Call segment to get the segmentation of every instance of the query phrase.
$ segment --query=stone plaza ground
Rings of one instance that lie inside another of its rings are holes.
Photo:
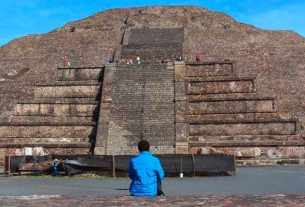
[[[12,178],[0,177],[0,206],[305,206],[305,166],[279,166],[274,167],[237,168],[237,176],[223,177],[205,177],[183,178],[166,178],[163,182],[163,189],[166,193],[166,197],[144,198],[137,198],[128,196],[128,188],[130,182],[128,178],[100,178],[72,177],[74,178],[62,177],[55,178],[49,177],[14,177]]]
[[[238,195],[232,196],[221,196],[211,195],[209,196],[202,196],[198,197],[190,196],[176,196],[149,198],[137,198],[129,196],[103,197],[92,196],[82,197],[53,196],[49,196],[41,197],[43,196],[13,197],[4,197],[0,198],[0,206],[12,206],[17,207],[30,206],[34,207],[47,206],[61,207],[66,206],[80,206],[84,207],[91,206],[210,206],[227,206],[225,207],[234,206],[253,206],[257,207],[266,206],[281,206],[298,207],[305,206],[305,195],[278,195],[256,196],[249,195],[247,196]]]

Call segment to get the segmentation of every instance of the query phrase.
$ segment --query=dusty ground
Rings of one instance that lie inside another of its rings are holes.
[[[15,177],[9,179],[5,177],[0,178],[0,206],[108,206],[290,206],[292,207],[305,206],[305,166],[291,166],[279,167],[251,168],[237,168],[237,176],[227,177],[177,178],[166,178],[163,182],[163,188],[166,194],[166,197],[146,198],[137,198],[128,196],[128,186],[130,181],[126,178],[120,178],[116,179],[108,178],[69,178],[61,177],[57,178],[47,177]]]

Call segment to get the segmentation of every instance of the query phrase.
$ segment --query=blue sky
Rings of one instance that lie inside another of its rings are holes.
[[[103,10],[114,8],[120,8],[140,6],[161,5],[194,5],[204,7],[211,10],[225,12],[240,22],[248,23],[260,28],[267,29],[293,30],[305,37],[305,29],[304,25],[305,19],[305,0],[212,0],[186,0],[182,1],[172,0],[144,0],[140,1],[132,0],[0,0],[0,47],[15,38],[21,37],[30,34],[36,34],[45,33],[58,27],[62,26],[68,22],[81,19]]]

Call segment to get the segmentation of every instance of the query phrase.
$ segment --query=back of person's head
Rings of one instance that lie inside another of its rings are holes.
[[[141,152],[145,151],[149,151],[150,147],[150,143],[146,140],[141,140],[138,144],[138,150]]]

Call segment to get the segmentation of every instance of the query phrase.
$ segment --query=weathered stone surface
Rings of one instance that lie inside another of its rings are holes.
[[[275,112],[271,113],[258,113],[255,112],[251,113],[225,113],[221,114],[215,113],[210,113],[197,115],[191,114],[193,115],[187,115],[186,119],[188,120],[188,123],[197,123],[212,122],[216,123],[217,122],[243,122],[247,121],[258,122],[269,121],[280,120],[280,119],[279,115]]]
[[[194,102],[189,104],[189,113],[194,114],[198,114],[229,113],[245,113],[254,112],[252,113],[259,112],[271,112],[275,111],[274,106],[274,100],[214,100],[210,101],[206,101],[198,102]]]
[[[198,63],[192,63],[187,65],[187,76],[190,77],[197,77],[204,76],[202,77],[215,76],[235,76],[235,72],[232,62],[213,62],[209,63],[202,64]]]
[[[164,28],[160,29],[154,28],[142,28],[140,29],[133,29],[129,30],[125,33],[123,43],[126,43],[121,46],[120,58],[127,59],[131,58],[135,59],[137,55],[141,56],[141,59],[146,61],[159,60],[170,60],[178,56],[182,56],[182,46],[184,33],[182,28]]]
[[[57,72],[57,76],[58,80],[63,81],[75,81],[94,80],[98,80],[101,78],[102,78],[103,71],[103,67],[89,67],[87,68],[59,68]]]
[[[18,115],[61,115],[66,114],[71,116],[75,115],[76,116],[88,116],[93,115],[96,108],[96,104],[33,104],[29,103],[31,104],[17,104],[15,110],[15,114]]]
[[[32,155],[41,156],[52,154],[61,155],[85,155],[89,153],[90,148],[87,144],[79,147],[71,146],[71,145],[67,147],[60,146],[58,147],[54,146],[46,147],[29,147],[31,146],[23,147],[16,147],[4,148],[0,148],[0,161],[4,162],[5,158],[9,156],[9,155],[14,156]]]
[[[215,94],[236,93],[250,93],[255,92],[255,88],[253,79],[242,79],[240,80],[213,80],[203,81],[205,80],[200,81],[200,80],[189,82],[188,89],[187,93],[191,95],[198,94],[196,95],[205,94]]]
[[[86,137],[88,138],[91,133],[93,129],[93,126],[50,126],[50,124],[46,126],[39,126],[39,123],[37,126],[33,125],[26,126],[22,125],[20,126],[0,126],[0,137],[29,137],[27,138],[36,137],[42,137],[40,138],[47,137]]]
[[[296,128],[295,123],[291,122],[284,122],[280,123],[230,123],[202,124],[190,125],[190,134],[193,135],[198,135],[202,134],[214,136],[229,135],[286,135],[295,134],[296,132]]]
[[[116,67],[115,75],[112,84],[111,90],[106,94],[111,100],[111,105],[109,117],[109,122],[104,124],[108,125],[108,130],[102,130],[104,134],[101,136],[106,138],[107,148],[107,154],[133,154],[137,152],[137,142],[141,139],[146,139],[150,141],[153,151],[160,153],[174,153],[174,147],[175,138],[174,129],[174,86],[173,79],[174,75],[172,70],[167,69],[165,64],[143,64],[139,65],[121,65]],[[107,91],[108,85],[103,85],[103,91]],[[106,75],[108,68],[106,66]],[[103,108],[101,112],[103,113]]]
[[[63,115],[53,116],[54,115],[46,116],[22,116],[15,115],[11,117],[10,122],[19,123],[61,123],[65,124],[72,123],[92,123],[94,120],[95,122],[95,117],[92,117],[92,115],[88,116],[67,116]]]
[[[72,85],[54,85],[48,86],[50,85],[38,85],[35,89],[35,97],[42,98],[40,97],[47,98],[51,98],[49,97],[58,98],[65,98],[69,97],[74,98],[94,98],[98,96],[99,88],[100,88],[99,84],[86,84],[82,85],[78,83],[76,83]]]

